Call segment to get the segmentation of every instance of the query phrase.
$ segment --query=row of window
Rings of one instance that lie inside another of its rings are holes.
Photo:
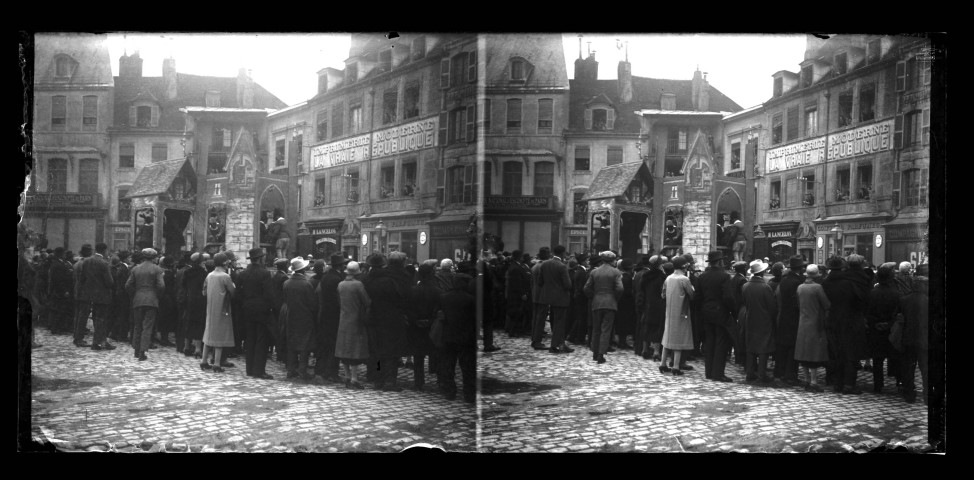
[[[316,121],[316,141],[320,142],[330,138],[335,138],[363,131],[363,109],[361,100],[354,100],[349,103],[346,117],[345,104],[341,102],[331,105],[331,114],[324,108],[318,111]],[[420,98],[421,86],[419,80],[405,84],[402,106],[402,121],[421,116]],[[381,118],[381,125],[396,123],[399,119],[399,91],[397,85],[384,91],[382,95]],[[331,129],[329,133],[329,121]]]
[[[817,103],[805,106],[802,116],[800,113],[802,108],[798,105],[792,106],[783,113],[777,113],[772,118],[772,144],[777,144],[798,139],[802,137],[812,137],[818,135],[818,126],[819,120]],[[875,82],[859,85],[858,115],[854,115],[854,95],[852,89],[838,94],[837,122],[839,128],[852,125],[857,117],[859,122],[867,122],[876,119],[876,87]],[[804,121],[804,129],[801,128],[799,121],[800,115]]]
[[[359,172],[355,170],[347,170],[316,178],[313,206],[338,205],[349,203],[357,203],[359,199]],[[378,198],[384,199],[395,198],[414,198],[418,192],[417,177],[417,164],[416,160],[404,161],[401,165],[397,183],[396,165],[391,164],[381,167],[379,174],[379,187]]]
[[[589,146],[580,145],[576,145],[574,157],[574,171],[590,171],[591,167],[591,150]],[[619,146],[606,146],[606,166],[610,166],[623,163],[623,147]]]
[[[506,114],[505,132],[508,134],[518,134],[522,133],[523,118],[523,99],[513,98],[505,100]],[[537,100],[537,134],[549,134],[553,133],[553,109],[554,103],[553,99],[547,98],[542,98]],[[485,116],[484,125],[485,131],[490,131],[491,126],[492,104],[491,99],[486,99],[484,104],[485,112]]]
[[[286,140],[283,138],[278,138],[275,142],[275,156],[274,168],[286,167]],[[298,165],[303,161],[303,134],[297,134],[293,136],[290,157],[296,158]]]
[[[93,95],[82,96],[82,131],[97,131],[98,104],[98,97]],[[51,126],[52,130],[66,130],[67,120],[67,96],[61,95],[52,96],[51,107]]]
[[[872,162],[865,162],[857,165],[853,171],[852,165],[848,164],[837,167],[835,178],[835,185],[828,194],[833,202],[858,201],[870,200],[874,194]],[[769,194],[769,209],[790,208],[805,206],[812,206],[816,204],[815,184],[815,175],[808,173],[786,178],[783,187],[781,177],[771,178]],[[897,171],[894,181],[894,206],[927,206],[927,169],[909,169],[901,173]],[[900,197],[902,191],[902,204]]]
[[[100,160],[96,159],[81,159],[79,162],[78,175],[78,188],[77,193],[90,193],[94,194],[98,193],[99,167]],[[54,158],[47,161],[48,172],[47,175],[47,192],[52,193],[67,193],[68,167],[68,160],[59,158]],[[32,182],[31,189],[36,189],[36,184]]]
[[[135,144],[130,142],[119,143],[119,147],[118,168],[135,168]],[[168,159],[168,144],[164,143],[153,143],[151,146],[151,162],[164,161]]]

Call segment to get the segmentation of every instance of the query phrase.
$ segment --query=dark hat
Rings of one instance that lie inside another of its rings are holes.
[[[600,262],[601,258],[599,254],[595,253],[594,253],[590,255],[589,260],[590,265],[594,265]]]
[[[54,249],[52,253],[55,255],[60,256],[65,252],[65,249],[62,247],[58,247]]]
[[[723,255],[721,251],[717,250],[713,251],[709,251],[707,257],[707,261],[708,263],[712,263],[717,262],[723,259]]]
[[[287,269],[289,265],[289,260],[285,258],[279,258],[275,259],[274,264],[277,268],[283,270],[287,270]]]
[[[195,264],[200,264],[203,260],[203,255],[199,252],[194,252],[190,257],[190,261]]]
[[[696,261],[692,254],[687,253],[682,255],[682,257],[686,260],[688,264],[694,264],[697,262]]]
[[[620,271],[621,270],[631,270],[633,266],[633,262],[631,259],[625,258],[627,259],[622,259],[619,264]]]
[[[800,268],[807,266],[807,264],[804,260],[800,255],[796,255],[789,258],[789,268],[793,269]]]
[[[221,252],[216,254],[213,258],[214,265],[219,266],[225,265],[226,264],[228,260],[228,256],[225,252]]]
[[[383,255],[379,254],[374,254],[369,256],[368,261],[368,265],[371,267],[375,267],[380,268],[386,266],[386,259]]]
[[[831,270],[839,270],[843,268],[845,263],[841,257],[833,257],[828,259],[826,266]]]
[[[745,273],[748,269],[748,263],[743,261],[737,261],[732,264],[732,268],[738,273],[742,273],[741,274]]]
[[[329,264],[333,267],[342,267],[350,261],[341,254],[331,254]]]
[[[249,250],[248,259],[253,260],[263,257],[265,256],[263,249],[259,248],[253,248]]]
[[[642,266],[646,266],[650,265],[650,255],[647,255],[643,254],[645,255],[641,255],[639,260],[638,265]]]
[[[895,270],[887,266],[881,266],[877,272],[877,281],[880,283],[884,283],[889,281],[893,278]]]
[[[674,264],[670,262],[667,262],[662,265],[663,272],[668,275],[673,273],[675,269]]]
[[[862,268],[865,264],[865,259],[863,256],[856,254],[852,254],[847,257],[846,261],[849,268]]]
[[[130,251],[125,250],[121,250],[117,255],[120,260],[124,260],[129,258],[131,255]]]
[[[771,267],[771,272],[773,276],[780,276],[783,272],[784,268],[784,264],[781,262],[775,262]]]
[[[674,269],[681,269],[685,268],[686,264],[688,263],[686,259],[681,256],[677,256],[672,260],[671,264],[672,262]]]

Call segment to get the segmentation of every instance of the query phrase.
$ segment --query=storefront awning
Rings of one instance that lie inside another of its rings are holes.
[[[925,224],[929,221],[929,217],[925,215],[919,214],[914,215],[901,215],[894,219],[884,224],[884,226],[911,225],[921,224]]]
[[[188,170],[187,174],[191,178],[196,175],[191,166],[185,157],[179,159],[156,162],[150,164],[143,167],[125,198],[129,198],[142,197],[161,194],[167,191],[177,176],[184,167]]]
[[[838,215],[814,220],[815,223],[820,223],[839,222],[855,220],[874,219],[881,219],[890,217],[891,215],[885,212],[881,212],[877,214],[868,213],[844,215]]]
[[[588,191],[583,199],[585,201],[612,198],[623,195],[626,190],[641,168],[645,168],[642,162],[636,163],[625,163],[607,167],[601,170],[591,184]]]
[[[470,222],[471,217],[475,213],[468,213],[464,214],[449,214],[441,215],[429,221],[432,224],[436,223],[459,222]]]

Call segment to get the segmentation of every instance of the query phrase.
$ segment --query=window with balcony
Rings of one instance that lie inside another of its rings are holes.
[[[136,127],[151,127],[152,108],[151,106],[137,106],[136,109]]]
[[[838,97],[838,108],[837,112],[838,122],[838,126],[841,127],[847,126],[852,124],[853,102],[853,95],[851,91],[842,93]]]
[[[857,166],[856,175],[857,182],[856,195],[857,200],[869,200],[873,191],[873,171],[871,162],[862,162]]]
[[[521,99],[507,99],[507,133],[512,134],[520,133],[521,129]]]
[[[522,195],[522,190],[523,164],[519,161],[508,161],[503,163],[502,178],[502,195]]]
[[[414,197],[418,189],[416,182],[417,174],[417,162],[414,160],[402,162],[402,175],[400,191],[400,195],[404,197]]]
[[[534,166],[534,195],[549,197],[554,195],[554,162],[537,162]]]
[[[805,112],[805,137],[811,137],[817,135],[817,126],[818,122],[817,107],[813,106],[811,107],[806,107]]]
[[[777,144],[782,143],[783,139],[783,133],[782,114],[778,113],[772,117],[772,126],[771,130],[772,136],[772,144]]]
[[[815,177],[811,174],[805,174],[800,179],[802,182],[802,206],[811,206],[815,205]]]
[[[838,166],[836,173],[836,184],[834,196],[835,201],[848,201],[850,198],[850,193],[851,173],[849,165]]]
[[[326,110],[321,110],[317,113],[316,134],[316,141],[324,141],[327,137],[327,114]]]
[[[349,133],[357,133],[362,131],[363,127],[363,110],[361,104],[356,104],[349,107]],[[393,119],[395,116],[395,112],[393,112]]]
[[[285,165],[286,155],[286,143],[284,138],[278,138],[275,143],[275,167],[282,167]]]
[[[319,177],[314,180],[314,199],[313,206],[316,207],[322,206],[326,204],[326,189],[327,177]]]
[[[331,122],[332,133],[331,137],[334,138],[344,135],[343,127],[344,123],[343,121],[345,112],[342,104],[337,104],[332,107]]]
[[[135,148],[134,143],[119,143],[119,168],[135,168]]]
[[[576,225],[582,225],[586,224],[588,213],[588,202],[582,200],[584,197],[586,192],[582,191],[577,191],[572,195],[574,196],[572,223]]]
[[[117,213],[116,220],[119,222],[130,222],[132,218],[132,200],[124,197],[128,194],[129,188],[119,188],[117,191]]]
[[[383,124],[394,123],[397,119],[398,95],[398,89],[394,87],[385,91],[383,95]],[[357,132],[359,129],[353,127],[353,130]]]
[[[623,163],[623,148],[618,146],[611,146],[607,148],[607,155],[606,166],[610,166],[619,164]]]
[[[420,116],[420,86],[418,82],[413,82],[406,85],[404,92],[404,118],[408,119]]]
[[[64,130],[66,126],[66,96],[58,96],[52,96],[51,126],[53,130]]]
[[[791,141],[799,137],[799,107],[797,106],[792,107],[787,110],[787,141]]]
[[[56,158],[48,160],[48,180],[47,191],[50,193],[66,193],[67,189],[67,160],[65,159]]]
[[[393,198],[395,195],[395,166],[390,164],[382,167],[380,171],[380,190],[379,194],[380,198]]]
[[[780,180],[775,180],[770,183],[769,202],[769,209],[773,210],[781,207],[781,184]]]
[[[575,146],[574,165],[574,171],[590,171],[590,147],[586,146]]]
[[[834,70],[836,75],[841,75],[846,73],[848,68],[848,59],[847,53],[844,52],[839,54],[834,57]]]
[[[876,91],[875,84],[871,83],[860,87],[859,100],[859,106],[860,122],[870,121],[875,118],[875,111]]]
[[[553,99],[538,99],[538,128],[537,132],[540,134],[552,134],[553,116]]]
[[[83,131],[95,131],[97,128],[98,100],[98,96],[83,96]]]
[[[168,159],[168,145],[164,143],[153,143],[151,148],[152,148],[151,158],[153,162],[164,161]]]
[[[740,141],[736,141],[731,143],[730,170],[733,171],[741,169],[741,145]]]
[[[85,193],[96,194],[99,190],[98,186],[99,174],[99,160],[95,159],[81,159],[79,164],[78,189],[78,193]]]

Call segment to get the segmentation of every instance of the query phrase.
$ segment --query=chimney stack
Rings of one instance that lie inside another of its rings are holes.
[[[620,61],[618,67],[617,73],[618,83],[618,94],[619,98],[622,103],[628,103],[632,101],[633,91],[631,69],[631,64],[627,61]]]
[[[691,83],[691,104],[696,111],[701,111],[700,104],[700,92],[702,88],[703,82],[702,76],[698,66],[693,75]]]
[[[250,70],[240,67],[237,78],[237,100],[238,108],[254,108],[254,90],[253,81],[250,74]]]
[[[699,103],[699,111],[709,111],[709,83],[706,78],[707,72],[703,72],[701,87],[698,95]]]
[[[594,52],[590,52],[588,58],[584,59],[580,58],[575,61],[575,70],[574,79],[580,81],[595,81],[598,77],[598,62],[596,61]]]
[[[165,98],[168,100],[174,100],[177,96],[177,79],[175,63],[175,58],[170,57],[163,60],[163,64],[162,69],[166,90]]]
[[[142,67],[143,61],[140,57],[139,52],[135,51],[132,55],[123,55],[119,60],[119,77],[134,78],[138,79],[142,77]]]

